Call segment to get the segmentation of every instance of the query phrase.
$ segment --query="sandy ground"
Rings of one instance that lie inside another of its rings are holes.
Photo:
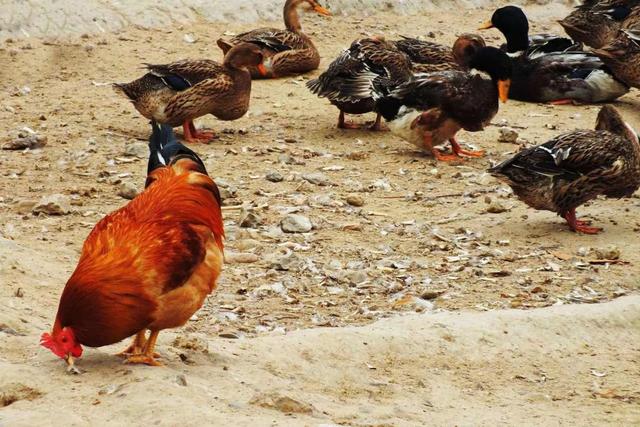
[[[0,304],[0,340],[0,396],[18,396],[0,411],[0,424],[51,424],[52,407],[79,425],[92,419],[176,425],[188,411],[212,422],[233,417],[242,425],[419,425],[431,422],[439,425],[516,424],[524,420],[553,425],[571,424],[577,414],[590,425],[639,423],[638,335],[637,298],[600,306],[577,306],[525,311],[548,306],[607,301],[639,291],[638,199],[595,201],[578,212],[606,229],[598,237],[573,234],[554,214],[530,211],[484,170],[517,150],[519,145],[496,142],[501,122],[513,126],[527,143],[541,143],[560,132],[593,126],[598,106],[556,107],[509,102],[502,107],[494,125],[481,134],[460,133],[461,140],[487,150],[487,157],[455,165],[440,164],[387,133],[335,130],[337,111],[305,90],[306,77],[254,83],[252,108],[244,119],[223,123],[209,116],[196,122],[221,132],[214,143],[195,147],[225,194],[228,263],[217,291],[184,329],[161,334],[160,346],[167,368],[125,367],[107,354],[117,349],[88,350],[80,366],[88,373],[79,377],[65,377],[61,362],[37,345],[38,335],[51,326],[61,289],[75,265],[84,237],[101,217],[127,202],[118,194],[123,187],[143,188],[148,124],[104,83],[139,77],[141,62],[165,62],[185,57],[221,57],[214,43],[221,34],[238,32],[250,26],[199,23],[181,28],[128,31],[55,43],[32,39],[5,42],[0,49],[2,67],[0,115],[3,141],[11,141],[25,125],[49,139],[45,149],[0,152]],[[456,32],[473,30],[492,13],[488,10],[405,17],[382,13],[374,17],[306,17],[305,28],[315,38],[326,64],[357,35],[432,35],[449,45]],[[293,408],[307,414],[293,417],[259,406],[266,393],[282,393],[303,403]],[[60,193],[72,203],[68,215],[31,214],[40,197]],[[309,217],[315,228],[308,234],[283,234],[278,224],[289,212]],[[639,127],[637,91],[615,103],[634,126]],[[532,9],[533,31],[560,30],[552,23],[550,9]],[[622,263],[599,265],[597,251],[615,244]],[[378,322],[359,330],[352,326],[416,311],[428,314]],[[252,228],[239,227],[248,212],[255,215]],[[507,208],[500,214],[486,213],[491,203]],[[517,335],[501,332],[512,318]],[[364,201],[362,208],[347,204],[355,195]],[[499,44],[498,33],[486,33],[488,43]],[[281,174],[282,182],[270,182],[265,175]],[[363,354],[358,340],[372,344]],[[185,33],[194,36],[196,43],[185,43]],[[613,316],[631,301],[625,315]],[[329,325],[340,329],[305,330]],[[493,337],[484,343],[482,330]]]

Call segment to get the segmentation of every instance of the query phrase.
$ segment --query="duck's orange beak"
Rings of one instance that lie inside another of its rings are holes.
[[[314,11],[322,15],[326,16],[330,16],[332,15],[330,11],[319,5],[315,5],[313,8]]]
[[[483,25],[478,28],[478,30],[484,30],[489,29],[494,27],[493,23],[490,21],[488,21],[483,24]]]
[[[508,99],[509,91],[511,83],[511,80],[499,80],[498,83],[499,98],[501,102],[505,103]]]
[[[261,76],[265,77],[268,76],[269,73],[266,67],[263,63],[261,63],[257,65],[257,68]]]

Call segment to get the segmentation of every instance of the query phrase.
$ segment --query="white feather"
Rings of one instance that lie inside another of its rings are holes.
[[[422,134],[418,126],[411,130],[411,126],[417,117],[421,115],[423,112],[413,109],[407,108],[406,106],[402,106],[399,111],[395,119],[386,123],[393,134],[422,149],[424,149],[424,142]]]

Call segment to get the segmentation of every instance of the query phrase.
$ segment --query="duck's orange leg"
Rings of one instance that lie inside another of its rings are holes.
[[[439,161],[449,162],[458,161],[458,162],[463,159],[455,154],[445,154],[433,146],[432,138],[430,132],[425,132],[423,136],[423,141],[424,147],[427,151],[431,152],[435,159]]]
[[[341,129],[359,129],[362,127],[359,125],[351,122],[347,122],[345,119],[345,113],[342,111],[340,111],[337,127]]]
[[[471,157],[480,157],[484,156],[485,152],[481,150],[482,151],[473,151],[462,149],[460,145],[456,141],[455,137],[452,137],[449,141],[451,145],[453,151],[457,156],[463,155]]]
[[[572,231],[576,232],[580,232],[586,234],[597,234],[603,230],[602,228],[589,226],[587,221],[579,220],[577,218],[575,209],[571,209],[563,215],[563,216],[569,225]]]
[[[371,130],[376,131],[388,131],[388,129],[382,123],[382,116],[379,114],[377,114],[376,119],[374,123],[370,128]]]
[[[193,139],[198,140],[202,142],[208,142],[215,138],[215,133],[211,131],[198,131],[194,124],[192,120],[188,120],[188,124],[191,136]]]
[[[548,102],[550,103],[548,104],[555,105],[575,105],[575,101],[571,99],[567,98],[565,99],[560,99]]]

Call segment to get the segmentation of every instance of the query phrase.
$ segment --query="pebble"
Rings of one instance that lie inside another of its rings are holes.
[[[276,393],[261,393],[256,395],[251,399],[250,403],[262,407],[272,409],[288,414],[292,413],[307,414],[311,414],[314,410],[313,406],[285,395],[281,395]]]
[[[284,232],[291,233],[304,233],[308,232],[312,230],[312,224],[309,218],[302,215],[294,214],[290,214],[285,217],[281,222],[281,228]]]
[[[123,182],[119,187],[117,193],[120,197],[130,200],[134,199],[139,193],[138,188],[133,184],[129,182]]]
[[[349,205],[356,207],[360,207],[364,206],[365,202],[364,198],[362,196],[358,195],[351,195],[347,196],[346,201]]]
[[[595,251],[596,257],[600,260],[615,260],[619,259],[621,255],[621,250],[615,245],[611,244],[601,248],[596,248]]]
[[[245,211],[239,224],[240,228],[256,228],[260,226],[263,222],[263,220],[256,212],[252,211]]]
[[[225,262],[231,264],[236,264],[253,263],[259,261],[260,258],[256,254],[244,252],[235,253],[226,251],[225,254]]]
[[[123,154],[128,157],[146,158],[148,157],[149,151],[147,144],[139,142],[132,142],[134,143],[127,144]]]
[[[271,182],[278,183],[278,182],[282,182],[284,179],[283,174],[282,176],[279,172],[273,171],[271,171],[265,175],[265,179]]]
[[[43,135],[35,134],[25,134],[27,135],[21,133],[17,138],[2,145],[2,150],[12,150],[33,149],[40,148],[44,147],[47,143],[47,137]]]
[[[71,209],[70,200],[68,196],[61,194],[54,194],[52,195],[44,196],[37,202],[32,211],[34,214],[43,213],[49,215],[65,215],[70,213]]]
[[[184,374],[180,374],[176,376],[176,382],[178,385],[186,387],[187,386],[187,382],[186,377]]]
[[[503,127],[499,129],[499,133],[498,142],[505,143],[509,143],[516,144],[519,136],[518,132],[511,128],[507,127]]]
[[[318,172],[314,173],[302,174],[302,178],[312,184],[322,186],[327,186],[331,185],[331,181],[329,179],[325,174]]]
[[[494,200],[489,205],[486,210],[486,212],[495,214],[502,213],[508,211],[508,208],[501,203],[500,201]]]

